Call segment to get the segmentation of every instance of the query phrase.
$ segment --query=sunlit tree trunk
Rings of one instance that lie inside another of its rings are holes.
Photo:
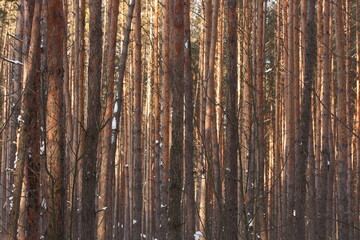
[[[252,112],[252,104],[251,106],[252,93],[251,95],[253,73],[251,63],[252,60],[251,51],[251,1],[247,0],[244,0],[243,4],[244,10],[244,29],[245,29],[243,45],[244,53],[243,57],[244,65],[244,85],[242,93],[243,97],[242,106],[242,116],[243,122],[241,132],[242,145],[241,152],[241,158],[240,163],[242,167],[240,170],[240,174],[246,176],[240,178],[241,182],[240,189],[244,189],[240,192],[240,196],[244,196],[241,201],[244,205],[241,215],[242,222],[245,225],[244,230],[245,239],[249,239],[249,218],[252,219],[252,205],[250,202],[253,196],[253,189],[250,187],[253,177],[249,175],[253,172],[252,150],[251,141],[252,136],[251,132]]]
[[[64,114],[66,110],[64,104],[63,90],[64,78],[64,69],[63,62],[65,30],[66,25],[64,19],[62,0],[48,2],[48,27],[47,31],[48,65],[49,70],[48,81],[48,92],[46,106],[46,160],[45,171],[47,175],[46,203],[49,214],[47,217],[49,226],[46,228],[45,235],[52,239],[62,239],[65,232],[64,226],[65,196],[64,174],[65,162],[65,141],[64,137],[65,131],[65,125]]]
[[[357,120],[356,129],[356,133],[359,137],[360,135],[360,48],[359,44],[356,44],[356,58],[357,62],[356,67],[357,76],[356,95],[356,122]],[[360,213],[360,139],[358,138],[355,140],[356,144],[356,160],[357,180],[356,178],[357,186],[356,192],[357,194],[357,206],[355,214],[359,215]],[[359,43],[360,41],[360,32],[359,25],[360,27],[359,20],[360,20],[359,15],[359,3],[357,0],[356,5],[356,25],[355,23],[356,31],[356,42]],[[355,223],[355,227],[356,227],[360,228],[360,219],[356,217]],[[354,238],[360,239],[360,231],[356,231],[355,234]]]
[[[207,83],[206,86],[206,105],[205,126],[206,156],[208,164],[209,178],[207,184],[210,189],[208,190],[209,195],[212,199],[211,201],[213,206],[209,208],[209,211],[212,207],[212,213],[210,216],[212,217],[211,226],[211,235],[207,237],[220,238],[220,201],[221,197],[220,184],[220,174],[219,147],[216,126],[216,103],[215,80],[214,69],[215,71],[215,58],[216,46],[218,31],[219,0],[215,0],[213,4],[211,20],[211,28],[206,30],[211,31],[210,39],[209,60],[208,72],[206,74]],[[210,199],[206,200],[210,202]]]

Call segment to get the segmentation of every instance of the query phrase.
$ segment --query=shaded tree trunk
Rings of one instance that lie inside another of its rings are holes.
[[[338,159],[338,207],[339,205],[338,214],[339,227],[338,238],[341,239],[349,239],[348,212],[348,202],[349,202],[347,194],[348,170],[348,132],[346,123],[347,115],[346,101],[347,97],[346,88],[346,69],[345,36],[343,8],[343,0],[336,0],[335,14],[336,50],[337,61],[336,66],[336,77],[338,86],[337,91],[337,112],[336,116],[338,121],[337,126],[337,137]]]
[[[10,212],[9,221],[9,232],[8,239],[17,239],[18,222],[20,211],[20,201],[24,175],[24,171],[25,163],[29,164],[26,169],[27,171],[29,167],[34,167],[34,174],[30,174],[30,183],[29,187],[33,191],[30,195],[29,214],[27,218],[30,224],[29,232],[32,239],[37,239],[39,232],[39,174],[40,155],[39,152],[39,105],[39,91],[40,77],[39,72],[40,64],[40,27],[41,5],[41,0],[36,1],[32,19],[31,38],[29,38],[30,50],[25,58],[24,73],[23,77],[24,81],[24,90],[23,101],[21,106],[22,112],[20,120],[18,119],[20,126],[20,135],[18,147],[18,158],[14,164],[15,170],[14,175],[13,206]]]
[[[170,42],[172,51],[171,58],[170,72],[171,80],[172,104],[172,143],[170,153],[170,177],[169,188],[168,235],[167,239],[174,240],[181,240],[181,207],[182,185],[183,157],[183,135],[184,99],[184,0],[173,0],[171,12],[174,17],[171,21],[171,27]]]
[[[185,226],[184,239],[189,239],[193,238],[195,231],[195,217],[194,213],[196,212],[195,203],[194,180],[194,133],[194,125],[193,121],[194,117],[193,80],[192,69],[191,41],[190,18],[190,0],[186,0],[184,3],[184,21],[185,31],[184,66],[184,85],[186,90],[185,93],[185,152],[184,156],[185,162],[185,175],[184,198],[184,220]]]
[[[227,120],[226,125],[225,159],[225,214],[226,218],[225,231],[225,239],[238,239],[238,195],[237,191],[238,187],[238,140],[237,98],[237,24],[238,24],[236,11],[237,7],[237,0],[226,0],[227,7],[227,11],[226,13],[228,26],[226,35],[227,43],[226,47],[228,58],[226,65],[227,66],[226,89],[226,116]],[[240,184],[244,184],[241,181]]]
[[[326,1],[324,2],[323,29],[323,40],[324,44],[323,53],[323,96],[322,119],[322,141],[321,160],[319,192],[318,203],[317,202],[318,212],[318,222],[317,239],[326,239],[328,235],[327,234],[326,222],[328,217],[327,214],[327,199],[328,191],[327,193],[328,186],[327,186],[329,166],[330,164],[330,136],[331,120],[330,116],[331,106],[331,83],[332,79],[331,68],[331,60],[330,37],[330,30],[329,26],[330,22],[330,3]]]
[[[307,4],[307,22],[305,39],[306,43],[305,48],[305,68],[304,83],[302,101],[302,106],[299,130],[300,135],[298,141],[298,158],[296,158],[295,167],[295,182],[296,186],[295,197],[295,239],[306,239],[305,224],[306,194],[306,175],[307,161],[309,153],[308,145],[309,139],[309,134],[312,118],[311,106],[312,92],[312,88],[315,76],[316,46],[316,26],[315,17],[316,15],[315,10],[316,0],[310,0]]]
[[[111,239],[113,227],[113,218],[114,202],[113,202],[115,179],[115,154],[112,156],[110,151],[112,143],[118,139],[112,139],[112,129],[117,126],[112,126],[113,122],[113,111],[119,111],[119,105],[115,103],[114,92],[115,64],[115,52],[116,44],[117,26],[119,10],[119,0],[111,0],[111,5],[107,34],[108,47],[107,54],[107,69],[106,67],[107,91],[105,113],[105,123],[103,136],[105,143],[103,143],[101,169],[99,180],[99,194],[101,197],[98,202],[98,206],[101,211],[97,214],[98,224],[97,235],[98,239]]]
[[[143,196],[142,192],[143,184],[143,153],[141,137],[142,137],[142,68],[142,63],[141,28],[141,1],[136,1],[135,5],[134,14],[134,38],[135,42],[134,53],[135,57],[134,68],[134,128],[134,147],[133,149],[134,153],[133,157],[134,169],[133,167],[134,174],[133,189],[134,198],[133,207],[134,211],[133,216],[133,239],[141,239],[143,218],[142,219]]]
[[[83,164],[82,189],[82,207],[81,220],[83,224],[81,231],[82,238],[92,240],[90,239],[95,239],[96,223],[95,195],[96,185],[97,159],[97,150],[98,138],[101,127],[100,122],[101,104],[100,97],[101,75],[102,47],[102,29],[101,6],[101,0],[91,0],[89,3],[90,16],[89,31],[89,41],[90,47],[88,73],[88,89],[87,112],[87,120],[85,136]]]
[[[170,125],[170,96],[171,92],[170,87],[170,43],[169,39],[170,31],[170,9],[169,5],[171,0],[165,0],[161,3],[163,4],[162,9],[163,16],[162,21],[162,57],[163,55],[162,68],[163,72],[162,79],[161,94],[162,98],[161,105],[162,113],[160,118],[161,124],[161,141],[162,145],[160,154],[160,158],[162,162],[160,171],[161,179],[160,196],[161,200],[160,221],[159,239],[166,239],[167,223],[168,200],[169,168],[169,159],[170,131],[169,133]]]

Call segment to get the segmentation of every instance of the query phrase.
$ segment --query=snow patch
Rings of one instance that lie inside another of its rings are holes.
[[[119,112],[118,111],[118,103],[116,100],[113,111],[115,113]]]
[[[189,47],[189,42],[187,40],[185,43],[185,48],[188,49]]]
[[[23,123],[25,121],[23,120],[21,115],[18,115],[17,121],[20,123]]]
[[[197,231],[194,235],[194,240],[198,240],[201,239],[199,238],[203,236],[203,235],[201,231]]]
[[[40,148],[40,154],[43,155],[45,151],[44,141],[42,141]]]
[[[12,60],[7,58],[3,58],[4,60],[9,62],[15,64],[23,65],[23,63],[17,60]]]
[[[116,128],[117,122],[115,117],[113,117],[112,122],[112,130],[116,130]]]
[[[249,222],[249,227],[253,227],[253,222],[254,222],[252,218]]]
[[[41,207],[45,209],[47,209],[47,205],[46,200],[47,199],[43,198],[41,203]]]

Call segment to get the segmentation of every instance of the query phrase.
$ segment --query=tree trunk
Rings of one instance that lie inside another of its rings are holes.
[[[172,5],[171,12],[174,17],[171,21],[171,32],[170,37],[171,49],[173,49],[171,56],[170,74],[171,78],[172,104],[172,143],[170,153],[170,171],[169,194],[169,201],[168,240],[181,240],[181,206],[182,184],[183,158],[183,126],[184,106],[183,102],[184,98],[184,1],[180,0],[174,0]]]
[[[168,200],[169,170],[169,154],[170,136],[169,132],[170,118],[170,92],[171,94],[170,85],[170,60],[169,62],[170,46],[169,36],[170,30],[170,15],[169,10],[170,0],[164,0],[162,10],[163,14],[162,25],[162,57],[163,55],[162,68],[163,71],[162,80],[161,94],[162,98],[161,105],[162,113],[160,121],[161,134],[162,138],[160,143],[161,147],[160,158],[162,162],[160,171],[161,183],[160,196],[161,200],[160,221],[159,239],[166,239],[167,225]]]
[[[90,46],[88,74],[88,90],[87,113],[87,122],[85,136],[83,164],[82,195],[82,211],[81,220],[83,224],[81,236],[85,239],[95,239],[96,223],[95,195],[96,185],[97,159],[97,152],[98,136],[101,128],[100,123],[101,104],[100,97],[101,75],[102,47],[102,29],[101,6],[101,0],[91,0],[89,3],[90,16],[89,31],[89,42]]]
[[[226,91],[226,118],[227,116],[226,129],[225,156],[225,213],[226,218],[225,231],[225,239],[238,239],[238,196],[237,192],[238,186],[237,182],[238,176],[237,172],[238,164],[238,130],[237,107],[237,24],[238,24],[236,11],[237,7],[237,0],[227,0],[227,10],[226,14],[228,21],[228,26],[226,35],[227,43],[226,47],[228,56],[227,64]]]
[[[186,0],[184,3],[184,20],[185,30],[184,73],[184,85],[186,90],[184,94],[185,94],[185,152],[184,156],[185,162],[185,175],[184,198],[184,222],[185,224],[184,239],[189,239],[193,238],[195,231],[195,214],[196,210],[195,205],[194,180],[194,133],[194,125],[193,121],[194,117],[194,106],[193,91],[194,83],[193,85],[192,64],[191,46],[190,13],[190,0]]]
[[[142,76],[141,33],[141,1],[136,1],[135,5],[134,22],[134,31],[135,49],[134,53],[135,57],[134,80],[134,151],[133,161],[134,163],[134,180],[133,185],[134,203],[133,207],[134,211],[133,224],[133,239],[141,239],[142,229],[142,208],[143,198],[142,194],[143,182],[143,154],[141,137],[142,135]]]
[[[347,188],[348,176],[348,136],[349,134],[346,123],[347,115],[346,101],[347,97],[346,86],[346,70],[345,36],[343,8],[343,0],[335,0],[336,7],[335,10],[335,32],[337,64],[336,75],[338,87],[337,90],[337,113],[336,115],[338,120],[337,127],[337,137],[338,159],[338,204],[339,208],[338,213],[339,228],[338,237],[340,239],[349,239],[348,214],[348,202],[349,202],[347,194],[348,192]]]
[[[53,239],[62,239],[64,235],[65,187],[64,183],[65,153],[65,140],[64,136],[65,132],[65,122],[64,115],[66,110],[63,104],[63,87],[64,81],[63,52],[65,33],[64,29],[66,26],[64,20],[62,0],[48,2],[48,28],[47,32],[48,62],[49,73],[48,78],[48,92],[46,106],[46,154],[47,152],[45,171],[47,175],[46,205],[50,214],[48,217],[49,225],[45,232],[46,237]]]
[[[327,233],[326,222],[328,217],[327,214],[327,194],[328,196],[327,188],[328,190],[327,181],[330,162],[330,134],[331,120],[330,116],[331,106],[331,83],[332,79],[331,68],[331,49],[327,46],[330,46],[330,30],[329,26],[330,22],[330,3],[326,1],[324,2],[323,33],[323,40],[324,44],[323,53],[323,96],[322,119],[322,139],[321,162],[320,174],[319,193],[317,205],[318,209],[318,222],[317,239],[326,239],[328,235]]]
[[[316,15],[315,10],[316,0],[309,0],[307,7],[307,22],[305,39],[306,43],[305,50],[305,71],[301,113],[298,146],[298,157],[295,166],[295,183],[296,187],[295,196],[295,239],[306,239],[305,222],[306,196],[306,176],[307,160],[309,152],[308,153],[309,131],[311,126],[312,116],[311,108],[312,88],[315,76],[316,46],[316,26],[315,17]]]
[[[101,211],[97,215],[98,220],[97,239],[111,239],[113,227],[113,218],[114,202],[113,202],[115,179],[115,156],[110,155],[110,151],[112,142],[118,139],[112,139],[112,128],[117,126],[112,126],[113,122],[113,111],[119,111],[119,107],[116,103],[114,106],[114,89],[115,67],[115,52],[116,44],[117,26],[119,10],[119,0],[109,0],[112,1],[109,18],[107,33],[108,48],[107,53],[107,62],[106,77],[108,86],[107,87],[107,94],[105,114],[105,123],[103,137],[104,141],[100,175],[99,180],[99,194],[101,197],[98,202],[98,207]]]
[[[29,207],[29,215],[26,217],[29,222],[30,238],[34,239],[39,237],[39,214],[39,168],[40,160],[38,135],[39,136],[39,89],[40,77],[39,72],[40,64],[40,27],[41,5],[41,0],[34,2],[35,6],[32,19],[31,38],[29,38],[30,50],[25,58],[24,65],[24,90],[23,101],[21,106],[22,112],[21,118],[18,119],[20,126],[20,135],[18,149],[18,159],[15,159],[14,167],[15,167],[14,177],[13,202],[13,206],[10,212],[9,221],[9,232],[8,239],[17,239],[18,222],[20,211],[20,201],[24,175],[25,162],[30,167],[35,167],[33,174],[30,175],[30,183],[29,187],[33,192],[29,196],[30,203]]]

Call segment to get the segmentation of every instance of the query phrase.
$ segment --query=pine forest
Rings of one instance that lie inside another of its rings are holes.
[[[222,240],[360,240],[360,0],[0,0],[0,239],[9,240]]]

